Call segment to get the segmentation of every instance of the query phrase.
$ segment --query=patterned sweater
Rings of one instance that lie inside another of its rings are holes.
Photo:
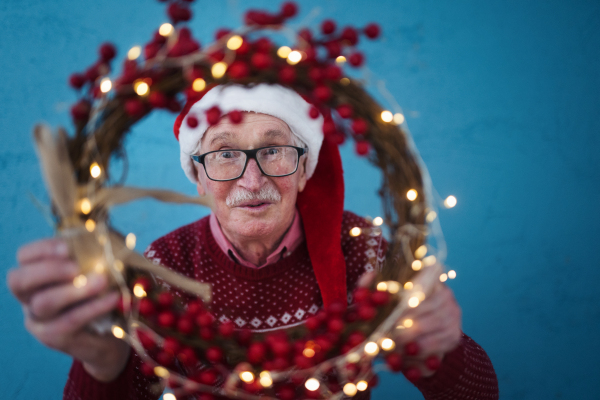
[[[320,293],[305,244],[286,254],[277,262],[258,269],[251,269],[238,264],[222,251],[211,234],[208,216],[196,222],[178,229],[155,241],[145,252],[146,257],[189,277],[211,284],[213,288],[212,312],[219,321],[232,320],[237,327],[262,332],[295,326],[316,313],[323,306]],[[498,399],[497,379],[491,363],[485,351],[464,334],[459,346],[444,357],[441,368],[432,376],[420,379],[415,384],[427,400],[442,399]],[[115,400],[122,399],[145,400],[156,399],[160,396],[151,392],[149,388],[156,380],[141,374],[141,358],[133,352],[124,370],[117,379],[109,383],[98,382],[86,373],[80,361],[74,360],[64,392],[64,400]],[[348,233],[353,226],[367,227],[365,220],[349,212],[344,212],[341,243],[347,266],[347,293],[352,293],[358,279],[363,273],[374,270],[382,262],[386,242],[379,236],[365,236],[351,237]]]

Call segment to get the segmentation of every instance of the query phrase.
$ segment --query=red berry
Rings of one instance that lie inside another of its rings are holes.
[[[175,317],[172,311],[163,311],[158,315],[158,319],[157,321],[160,326],[165,328],[169,328],[173,326],[175,323]]]
[[[358,318],[358,314],[354,311],[348,311],[344,317],[344,320],[349,323],[351,323],[355,322]],[[343,137],[344,137],[343,134],[339,134]],[[342,142],[340,144],[344,142],[342,140]]]
[[[139,312],[142,316],[147,317],[151,316],[155,313],[155,309],[154,305],[151,300],[147,298],[144,298],[140,300],[139,307]]]
[[[199,333],[200,338],[201,338],[206,341],[210,341],[214,339],[214,331],[210,328],[200,328]]]
[[[302,60],[304,63],[309,62],[315,61],[316,57],[316,50],[312,47],[307,47],[303,50],[305,55]]]
[[[246,392],[257,395],[263,388],[262,386],[258,381],[258,380],[251,381],[253,382],[243,384],[243,388]]]
[[[144,290],[144,291],[148,292],[152,289],[152,285],[150,280],[148,278],[144,277],[139,277],[141,278],[137,278],[134,282],[134,286],[138,285],[142,287]]]
[[[148,100],[151,106],[155,108],[165,108],[167,105],[167,98],[165,94],[161,92],[157,91],[154,91],[149,94]]]
[[[210,327],[214,321],[214,317],[208,312],[203,312],[197,317],[196,321],[199,326],[204,328],[206,327]]]
[[[404,373],[405,377],[411,382],[415,382],[421,378],[422,374],[420,370],[418,368],[414,367],[409,367]]]
[[[257,52],[262,53],[269,53],[270,51],[273,47],[273,43],[268,38],[264,37],[263,37],[254,42],[254,46]]]
[[[368,129],[368,125],[366,121],[362,119],[358,118],[354,120],[353,121],[351,127],[354,133],[358,135],[362,135],[366,133]]]
[[[341,117],[345,119],[350,118],[353,114],[353,107],[348,104],[343,104],[339,106],[338,106],[336,110],[340,117]]]
[[[192,301],[187,304],[186,310],[186,314],[189,316],[195,316],[201,312],[204,309],[203,304],[201,301]]]
[[[206,111],[206,116],[207,120],[210,125],[216,125],[219,121],[221,117],[221,110],[216,106],[212,107]]]
[[[341,333],[343,330],[345,325],[343,321],[339,318],[335,318],[331,320],[328,323],[327,328],[328,326],[328,331],[332,333],[337,334]]]
[[[158,353],[157,358],[158,363],[167,367],[173,364],[175,358],[173,354],[174,353],[163,351],[162,351]]]
[[[102,61],[107,62],[111,61],[116,55],[116,50],[115,46],[110,43],[104,43],[99,49],[100,59],[101,57]]]
[[[216,397],[213,395],[209,393],[202,393],[198,395],[198,400],[216,400]]]
[[[223,352],[219,347],[215,346],[210,346],[206,351],[206,357],[210,362],[214,363],[218,363],[222,361],[223,357]]]
[[[296,15],[298,11],[298,7],[296,3],[291,1],[283,3],[281,10],[281,14],[285,17],[290,18]]]
[[[332,316],[341,316],[344,312],[346,310],[347,306],[344,302],[338,300],[333,302],[327,307],[327,312]]]
[[[237,332],[237,340],[240,344],[245,345],[249,344],[252,337],[252,333],[250,330],[246,329],[242,329]]]
[[[294,400],[296,396],[295,390],[292,384],[287,384],[278,389],[277,394],[277,398],[281,399],[282,400]]]
[[[360,287],[354,291],[353,295],[354,303],[357,304],[368,304],[370,301],[371,293],[368,288]]]
[[[367,305],[361,305],[358,309],[358,318],[364,321],[372,320],[375,316],[377,313],[376,309],[374,307]]]
[[[273,364],[274,370],[284,370],[288,368],[289,368],[290,364],[286,358],[280,357],[278,357],[273,360]]]
[[[358,140],[355,145],[355,150],[358,155],[364,156],[368,154],[370,147],[369,143],[366,141],[362,140]]]
[[[441,366],[441,362],[439,358],[435,355],[431,355],[425,360],[425,364],[428,369],[433,371],[437,370]]]
[[[158,303],[161,307],[165,308],[169,308],[173,305],[174,299],[173,294],[169,292],[163,292],[159,294],[158,299]],[[190,124],[189,120],[189,116],[188,119],[188,125]]]
[[[379,25],[375,23],[371,23],[364,28],[364,33],[367,34],[365,35],[371,39],[374,39],[380,36],[380,29]]]
[[[74,120],[77,121],[82,121],[87,119],[91,110],[91,105],[88,101],[84,100],[80,100],[79,102],[72,106],[71,110],[71,114]]]
[[[418,354],[420,350],[418,344],[415,342],[408,342],[404,347],[404,351],[406,355],[410,356],[414,356]]]
[[[271,348],[273,352],[276,356],[283,357],[287,355],[290,352],[291,348],[289,342],[279,340],[272,343]]]
[[[192,333],[194,329],[194,323],[192,319],[188,317],[183,317],[178,320],[177,325],[177,330],[181,333],[185,335],[188,335]]]
[[[328,101],[331,97],[332,96],[332,92],[330,88],[326,86],[318,86],[314,89],[313,93],[314,97],[318,99],[319,101],[324,102]]]
[[[244,39],[241,46],[237,49],[235,51],[237,56],[238,55],[245,55],[249,53],[251,49],[251,47],[249,43],[248,44],[248,40]]]
[[[340,79],[342,75],[342,71],[341,68],[336,65],[330,65],[326,67],[325,71],[325,75],[327,79],[332,80],[336,80]]]
[[[385,357],[385,361],[391,371],[398,372],[402,369],[403,364],[401,355],[400,355],[396,353],[390,353]]]
[[[158,53],[162,47],[161,43],[152,42],[147,44],[144,47],[144,56],[146,60],[149,60],[155,57]]]
[[[309,114],[310,118],[315,119],[317,119],[318,118],[320,114],[318,109],[316,107],[312,106],[309,111]]]
[[[181,111],[182,107],[178,100],[174,97],[171,97],[168,101],[167,107],[170,111],[174,113],[178,113]]]
[[[225,55],[224,51],[220,50],[218,50],[211,53],[210,52],[209,58],[214,62],[218,62],[222,61],[225,57]]]
[[[139,330],[137,330],[137,332],[138,338],[143,347],[148,351],[152,350],[156,347],[156,343],[155,342],[148,334],[143,331]]]
[[[251,60],[251,64],[256,68],[260,70],[261,69],[266,69],[270,67],[272,61],[271,57],[267,54],[261,53],[256,53],[252,55]]]
[[[200,384],[201,383],[208,385],[213,385],[216,383],[218,376],[215,370],[209,369],[210,370],[205,370],[200,372],[198,377],[199,377]]]
[[[360,331],[356,331],[354,332],[353,332],[348,336],[347,343],[354,347],[360,344],[364,341],[366,340],[366,336],[361,332]]]
[[[300,369],[307,369],[313,366],[312,358],[308,358],[303,355],[298,355],[294,357],[294,365]]]
[[[250,345],[248,349],[247,358],[250,363],[257,364],[262,362],[265,356],[266,352],[266,347],[264,343],[260,342],[255,342]]]
[[[99,65],[93,65],[87,69],[85,73],[85,76],[88,81],[93,82],[100,76],[100,70],[98,66]]]
[[[174,2],[168,6],[167,13],[171,20],[175,24],[181,21],[188,21],[191,17],[191,12],[188,7],[180,6],[178,3]]]
[[[298,36],[299,36],[307,42],[311,42],[313,38],[312,35],[311,31],[307,28],[303,28],[298,32]]]
[[[328,52],[328,56],[331,58],[336,58],[341,55],[341,46],[339,42],[335,41],[333,42],[329,42],[326,46]]]
[[[78,89],[79,89],[84,85],[86,81],[86,77],[84,75],[77,73],[75,73],[69,76],[69,83],[71,87]]]
[[[144,375],[149,376],[155,376],[154,372],[154,368],[151,364],[145,363],[143,363],[141,367],[141,370]]]
[[[198,120],[195,116],[191,115],[186,118],[187,125],[192,129],[197,127],[198,125]]]
[[[279,72],[278,76],[280,81],[284,83],[290,84],[294,82],[296,79],[296,71],[294,67],[290,66],[284,66]]]
[[[236,61],[231,64],[227,70],[227,72],[231,78],[236,79],[242,79],[246,77],[250,74],[250,70],[246,62],[242,61]]]
[[[229,337],[233,335],[235,327],[233,323],[230,321],[225,322],[220,325],[219,324],[218,330],[220,334],[221,335],[225,337]]]
[[[125,103],[125,110],[130,117],[138,117],[142,115],[144,111],[144,105],[142,101],[141,100],[136,98],[131,98],[133,99],[128,99]]]
[[[170,353],[175,354],[179,351],[181,346],[180,345],[176,338],[171,337],[167,337],[164,339],[163,346],[163,350]]]
[[[234,111],[229,112],[228,115],[230,121],[234,124],[238,124],[242,122],[243,118],[243,114],[241,111],[237,110],[232,110]]]
[[[355,46],[358,42],[358,35],[356,29],[355,29],[351,27],[347,27],[342,31],[341,38],[344,40],[348,41],[350,45]]]
[[[359,52],[354,52],[348,59],[348,61],[352,66],[357,67],[361,66],[363,64],[364,60],[364,56]]]
[[[329,19],[322,22],[321,29],[322,33],[327,35],[332,33],[335,31],[336,27],[336,25],[334,21]]]
[[[330,142],[336,145],[340,145],[344,143],[346,138],[344,134],[340,132],[337,132],[327,138]]]
[[[388,292],[384,291],[377,291],[372,294],[371,299],[372,303],[376,306],[382,306],[388,303],[390,299],[390,296]]]
[[[328,119],[324,121],[322,129],[325,136],[328,136],[336,132],[336,126],[334,122],[332,120]]]
[[[323,73],[321,69],[321,68],[315,66],[310,68],[308,73],[309,77],[311,80],[316,82],[320,81],[323,77]]]
[[[320,324],[320,320],[315,317],[310,317],[305,321],[305,325],[308,330],[313,331],[314,331],[319,328]]]
[[[215,39],[218,40],[230,34],[231,32],[231,30],[227,28],[221,28],[219,29],[218,29],[215,35]]]

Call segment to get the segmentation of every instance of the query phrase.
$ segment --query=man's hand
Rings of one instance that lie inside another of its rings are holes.
[[[87,275],[87,283],[81,287],[75,287],[72,280],[80,273],[77,264],[70,258],[67,243],[58,239],[47,239],[25,245],[19,249],[17,256],[19,267],[8,272],[7,280],[9,288],[23,306],[26,329],[44,345],[70,355],[83,362],[85,370],[99,381],[110,381],[116,378],[124,368],[129,356],[129,345],[111,335],[98,335],[85,329],[88,323],[111,310],[116,306],[119,297],[117,292],[106,292],[108,282],[104,275],[94,274]]]
[[[444,284],[438,283],[431,294],[415,308],[407,310],[397,323],[406,327],[397,331],[397,344],[403,346],[414,341],[418,345],[419,353],[415,356],[406,358],[406,363],[413,363],[421,367],[425,359],[434,354],[441,359],[443,355],[454,349],[459,343],[462,335],[461,322],[461,310],[455,299],[452,291]],[[423,376],[430,376],[436,372],[426,368],[420,368]],[[404,322],[411,319],[412,324]]]

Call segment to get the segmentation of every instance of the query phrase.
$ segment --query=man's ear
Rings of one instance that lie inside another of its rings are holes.
[[[201,174],[197,165],[194,165],[195,171],[195,175],[197,178],[197,182],[196,186],[198,194],[202,197],[203,196],[206,194],[206,190],[203,185],[202,180]]]
[[[300,161],[299,169],[300,175],[298,186],[298,192],[302,192],[303,191],[305,187],[307,182],[306,171],[306,157],[303,156],[303,157]]]

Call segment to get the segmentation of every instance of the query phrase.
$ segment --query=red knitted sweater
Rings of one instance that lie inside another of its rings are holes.
[[[286,254],[279,261],[259,269],[252,269],[239,265],[221,250],[211,234],[208,216],[196,222],[178,229],[155,241],[145,252],[147,258],[171,268],[182,274],[211,284],[213,288],[212,312],[219,321],[231,320],[239,327],[263,332],[297,325],[318,311],[323,306],[318,285],[312,269],[306,245],[302,244],[294,252]],[[460,345],[444,357],[441,368],[431,377],[421,379],[415,383],[426,399],[498,399],[497,379],[491,363],[485,351],[467,336],[463,335]],[[64,400],[81,400],[158,399],[160,395],[151,392],[150,387],[156,380],[143,375],[140,370],[141,360],[133,351],[127,365],[118,378],[109,383],[98,382],[85,372],[81,363],[75,359],[64,392]],[[351,228],[368,226],[365,220],[349,212],[344,212],[341,243],[347,266],[347,293],[352,293],[358,279],[364,272],[374,270],[382,261],[386,244],[380,236],[366,236],[352,237],[347,234]]]

